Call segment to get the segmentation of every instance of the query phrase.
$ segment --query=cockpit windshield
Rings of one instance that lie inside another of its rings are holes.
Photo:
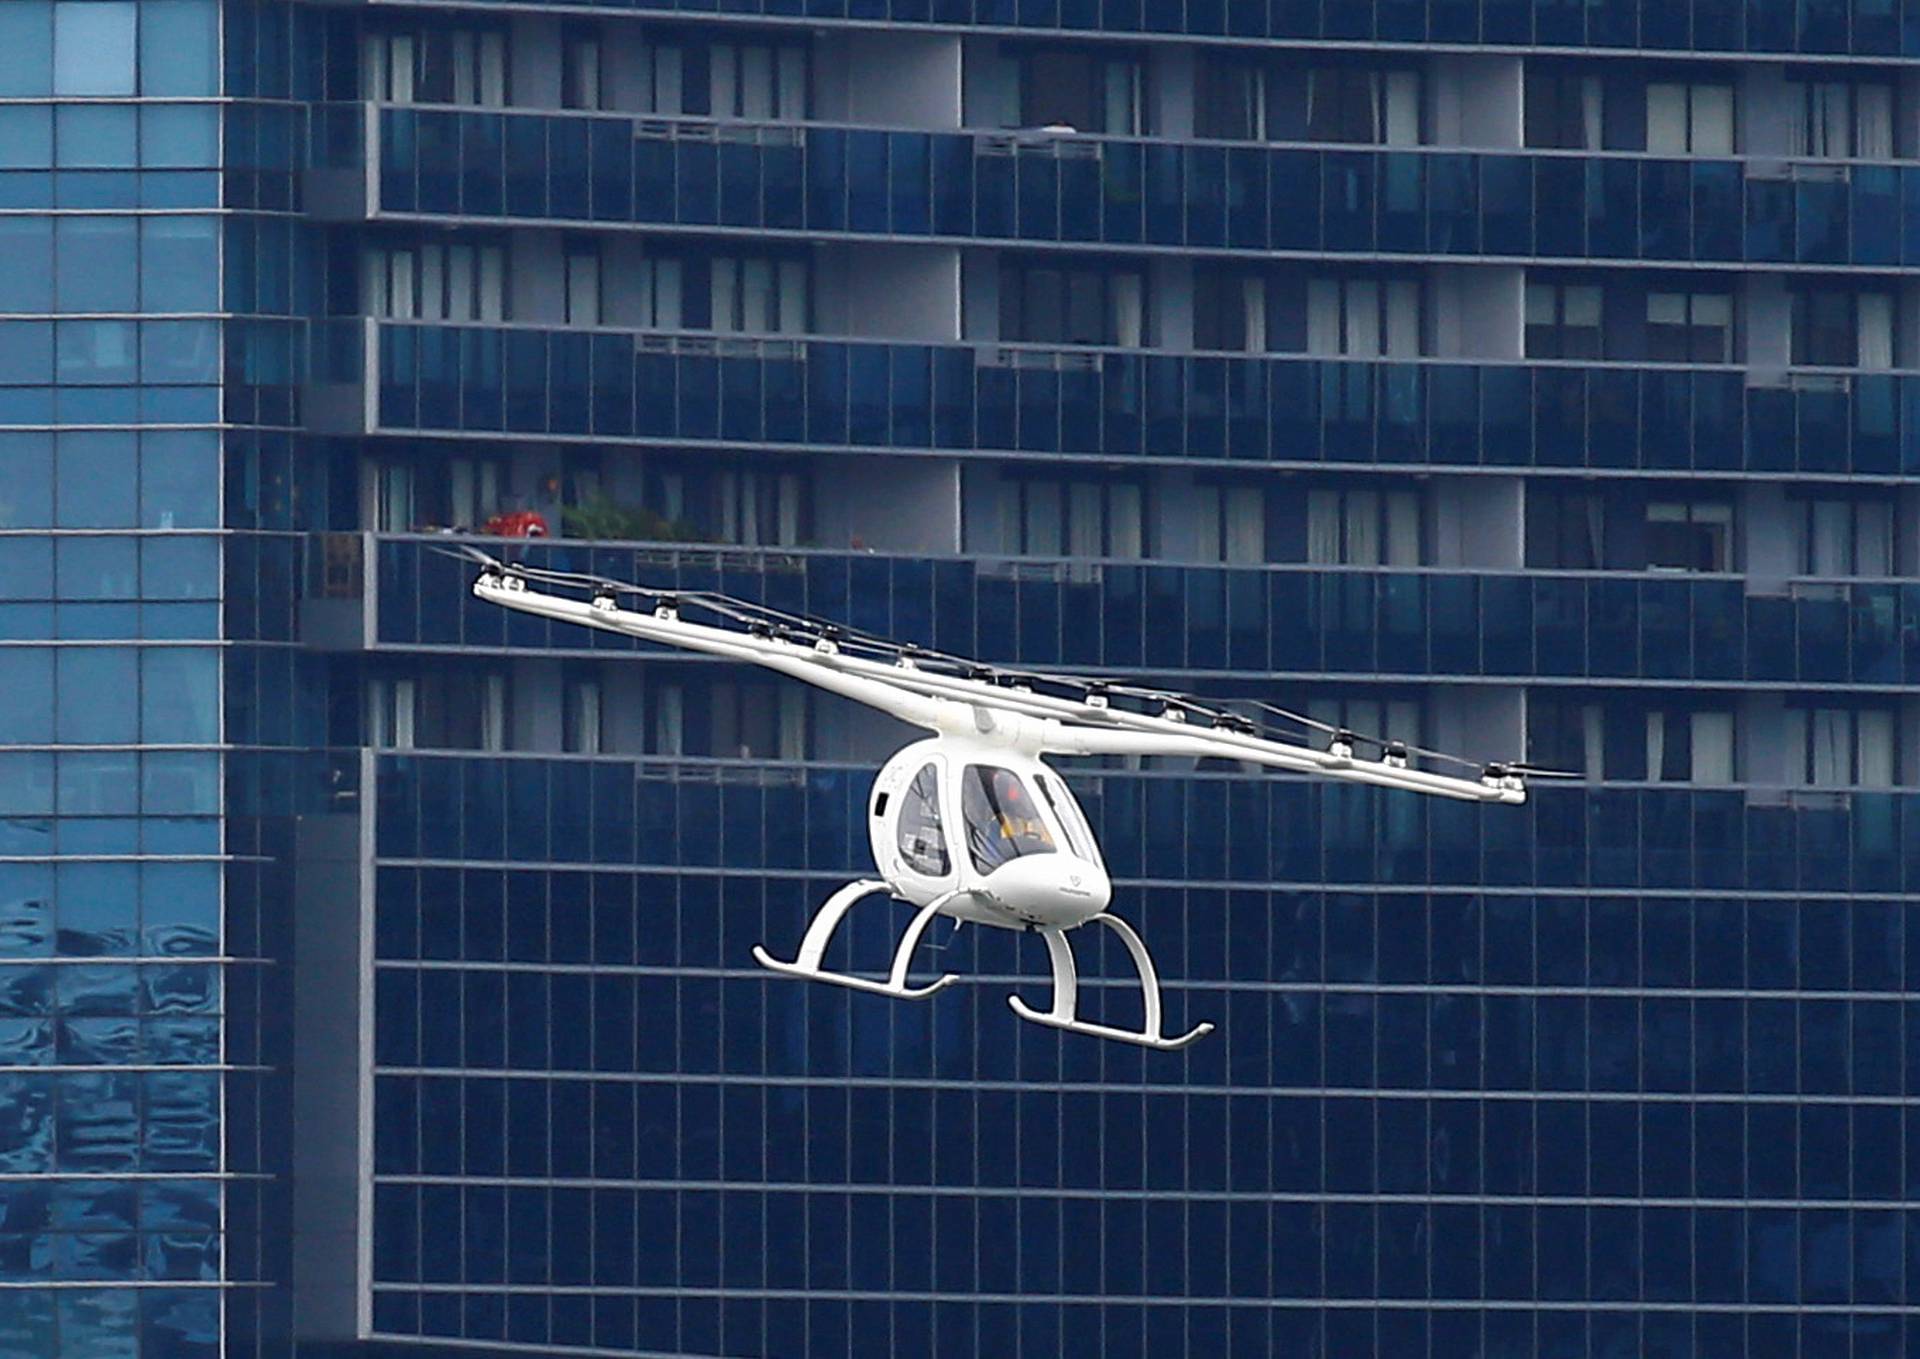
[[[1002,864],[1024,855],[1056,852],[1055,840],[1029,790],[1012,770],[972,764],[966,768],[962,783],[962,810],[969,852],[977,870],[987,874]]]

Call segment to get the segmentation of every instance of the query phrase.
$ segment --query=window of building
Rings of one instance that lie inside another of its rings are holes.
[[[1798,157],[1888,159],[1894,155],[1895,89],[1890,81],[1813,80],[1788,82],[1791,154]]]
[[[1307,491],[1307,561],[1314,564],[1370,566],[1418,566],[1423,561],[1421,495],[1411,490],[1379,490],[1370,488],[1320,487]]]
[[[1422,708],[1418,700],[1357,698],[1342,696],[1324,696],[1311,699],[1306,708],[1306,716],[1325,727],[1350,731],[1363,738],[1399,742],[1412,746],[1424,744]],[[1309,744],[1324,750],[1330,744],[1331,732],[1314,731],[1309,734]]]
[[[784,42],[648,42],[638,53],[637,72],[643,112],[672,116],[689,116],[762,121],[805,119],[808,115],[808,49],[803,39]]]
[[[686,753],[685,708],[685,688],[677,683],[649,684],[645,696],[647,723],[647,753],[674,756]]]
[[[1797,289],[1793,298],[1791,349],[1794,364],[1881,369],[1892,367],[1896,341],[1893,299],[1889,293],[1819,288]]]
[[[1585,484],[1566,485],[1540,480],[1527,484],[1525,514],[1525,564],[1535,569],[1596,570],[1604,565],[1605,500],[1597,490]]]
[[[377,748],[406,749],[454,749],[501,751],[508,749],[508,686],[505,674],[461,671],[416,677],[376,677],[368,682],[367,742]]]
[[[1077,49],[1033,48],[1020,53],[1020,127],[1057,128],[1119,136],[1140,135],[1144,130],[1144,67],[1132,56]]]
[[[57,0],[53,7],[53,94],[60,96],[110,96],[136,93],[136,5],[130,0]]]
[[[1195,122],[1199,137],[1233,140],[1266,140],[1268,123],[1267,69],[1255,63],[1202,55],[1197,68]]]
[[[635,63],[638,77],[640,112],[677,116],[693,112],[688,106],[686,72],[688,55],[678,43],[648,41],[637,50]]]
[[[1787,742],[1790,781],[1818,787],[1860,786],[1887,787],[1895,785],[1898,763],[1896,714],[1889,708],[1864,706],[1860,707],[1792,707],[1787,710]]]
[[[1527,695],[1527,761],[1543,768],[1579,774],[1594,782],[1606,777],[1605,709],[1602,704],[1550,691],[1533,691]]]
[[[807,116],[806,50],[799,45],[759,43],[714,43],[707,52],[709,101],[705,112],[714,117],[756,120],[801,120]]]
[[[681,260],[673,257],[648,257],[641,261],[637,270],[638,294],[638,325],[644,329],[676,330],[685,326],[685,278]]]
[[[502,508],[504,488],[507,482],[507,465],[497,459],[460,456],[447,460],[448,513],[444,521],[448,526],[477,529]]]
[[[605,108],[602,74],[603,48],[600,32],[587,28],[570,28],[563,37],[561,106],[569,109],[598,110]]]
[[[371,464],[371,477],[365,484],[371,496],[370,514],[365,516],[366,521],[375,532],[410,532],[422,521],[416,513],[415,472],[411,462],[381,461]]]
[[[367,683],[367,744],[377,749],[411,749],[415,747],[416,685],[412,679],[374,678]]]
[[[722,469],[712,479],[719,541],[747,546],[796,546],[803,542],[807,531],[807,484],[800,474],[763,468],[737,467]]]
[[[1730,711],[1692,708],[1652,708],[1645,713],[1646,749],[1646,776],[1650,781],[1724,784],[1734,782],[1735,736],[1734,717]]]
[[[773,467],[705,461],[681,464],[650,462],[643,473],[639,508],[663,521],[662,531],[672,536],[748,546],[787,547],[805,544],[811,532],[810,482],[799,472]]]
[[[740,258],[720,256],[708,261],[710,308],[708,328],[722,332],[752,334],[801,334],[807,329],[808,299],[808,269],[803,259]]]
[[[1145,495],[1139,483],[1116,480],[1038,478],[1019,477],[1002,483],[1003,543],[1020,554],[1044,557],[1139,559],[1145,553]]]
[[[750,681],[714,683],[707,688],[711,734],[710,752],[714,758],[773,760],[797,760],[806,758],[808,739],[808,706],[806,689],[792,684]]]
[[[5,0],[0,5],[0,97],[128,96],[138,91],[146,96],[199,96],[217,94],[221,7],[213,0],[152,0],[142,5],[130,0]]]
[[[562,749],[568,753],[599,754],[603,748],[602,688],[598,679],[590,675],[572,674],[564,681],[562,692]]]
[[[366,305],[370,314],[383,318],[465,322],[471,321],[498,322],[507,317],[506,249],[503,244],[462,242],[373,247],[365,258]]]
[[[1605,86],[1599,76],[1543,69],[1530,64],[1525,72],[1525,95],[1524,128],[1525,144],[1530,147],[1587,150],[1597,150],[1603,147]]]
[[[1138,347],[1143,341],[1144,323],[1143,276],[1136,272],[1088,267],[1063,267],[1048,263],[1006,262],[1000,277],[1000,332],[1002,340],[1042,344],[1081,344]]]
[[[1321,355],[1411,357],[1421,353],[1421,286],[1416,279],[1349,278],[1345,279],[1315,277],[1308,281],[1306,292],[1307,353]]]
[[[1686,704],[1646,706],[1632,699],[1598,702],[1589,697],[1534,690],[1527,696],[1528,760],[1543,767],[1582,774],[1586,779],[1721,784],[1735,781],[1737,750],[1735,715],[1730,709]]]
[[[1271,68],[1267,73],[1267,135],[1274,140],[1412,146],[1421,143],[1421,77],[1414,69],[1376,69],[1347,65]]]
[[[1264,276],[1205,269],[1196,272],[1194,294],[1195,347],[1201,351],[1264,352],[1270,348],[1269,308],[1272,283]]]
[[[1819,497],[1805,500],[1802,513],[1800,567],[1802,573],[1818,576],[1885,576],[1894,574],[1896,518],[1892,502],[1881,499]]]
[[[1422,142],[1422,77],[1417,69],[1330,63],[1322,65],[1271,65],[1228,57],[1202,56],[1196,79],[1195,129],[1200,137],[1240,140],[1309,141],[1407,146]]]
[[[1196,560],[1225,562],[1232,564],[1256,564],[1268,560],[1267,500],[1264,486],[1239,482],[1201,483],[1193,489],[1198,507],[1194,524]]]
[[[370,98],[384,102],[503,107],[508,101],[508,57],[505,31],[493,28],[469,29],[432,26],[415,30],[381,31],[368,34],[363,80]]]
[[[786,335],[806,333],[809,314],[809,270],[805,258],[661,255],[642,260],[638,272],[638,323],[644,328],[697,330],[750,335]]]
[[[599,326],[602,322],[602,287],[601,258],[598,244],[591,241],[569,241],[564,254],[564,286],[565,320],[569,326]]]
[[[1733,570],[1733,506],[1724,502],[1694,501],[1651,501],[1647,504],[1645,542],[1648,569],[1702,572],[1727,572]]]
[[[1339,277],[1316,276],[1288,270],[1273,274],[1202,268],[1196,274],[1193,296],[1195,345],[1198,349],[1243,352],[1288,352],[1359,357],[1414,357],[1426,352],[1425,289],[1421,279],[1380,274]]]
[[[968,123],[985,127],[1050,129],[1118,136],[1138,136],[1146,131],[1145,68],[1136,54],[1120,50],[1004,44],[996,48],[980,48],[968,72]]]
[[[1525,293],[1526,355],[1530,358],[1563,359],[1596,359],[1602,357],[1601,289],[1594,285],[1547,282],[1528,282]]]
[[[1733,300],[1730,294],[1653,292],[1647,295],[1647,349],[1650,360],[1665,362],[1731,363],[1733,359]]]
[[[504,506],[509,475],[506,460],[482,456],[461,455],[442,460],[370,459],[363,464],[362,522],[375,532],[408,532],[428,528],[455,528],[476,530]]]
[[[1730,156],[1735,149],[1735,95],[1731,84],[1655,82],[1647,87],[1647,125],[1646,150],[1657,155]]]

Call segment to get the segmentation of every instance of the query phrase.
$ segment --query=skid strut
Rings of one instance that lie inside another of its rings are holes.
[[[824,969],[823,964],[826,949],[839,922],[853,905],[872,894],[890,891],[887,882],[876,880],[857,880],[838,890],[820,907],[805,934],[794,962],[776,960],[760,944],[753,947],[754,958],[763,966],[780,974],[829,983],[901,999],[925,999],[959,979],[953,974],[945,974],[926,986],[911,987],[906,984],[912,955],[924,931],[953,894],[940,897],[918,911],[901,936],[886,983]]]
[[[1204,1021],[1183,1036],[1171,1037],[1161,1033],[1162,1003],[1159,982],[1149,954],[1137,933],[1119,917],[1104,912],[1091,918],[1108,926],[1119,936],[1134,960],[1139,974],[1144,1004],[1143,1031],[1126,1030],[1076,1019],[1077,973],[1069,941],[1060,929],[1048,928],[1039,931],[1049,951],[1054,987],[1052,1010],[1045,1012],[1035,1011],[1016,995],[1008,997],[1011,1008],[1025,1019],[1069,1031],[1169,1051],[1183,1049],[1212,1031],[1213,1025]]]

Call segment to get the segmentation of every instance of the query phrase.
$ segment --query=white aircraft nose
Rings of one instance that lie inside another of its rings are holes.
[[[1066,853],[1028,854],[1003,864],[983,879],[982,887],[1002,906],[1023,918],[1045,926],[1066,927],[1077,925],[1105,910],[1111,899],[1111,882],[1100,866]]]

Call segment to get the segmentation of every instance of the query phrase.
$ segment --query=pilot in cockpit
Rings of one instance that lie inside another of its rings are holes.
[[[968,768],[963,784],[963,813],[970,851],[980,871],[987,872],[1010,860],[1030,854],[1054,852],[1054,839],[1018,776],[1008,769],[975,765]]]

